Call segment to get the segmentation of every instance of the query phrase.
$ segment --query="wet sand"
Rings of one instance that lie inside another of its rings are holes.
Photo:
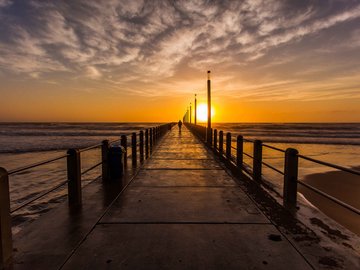
[[[321,190],[353,206],[358,209],[360,209],[360,176],[340,171],[329,171],[331,172],[311,174],[305,177],[304,182]],[[360,236],[360,216],[342,207],[322,196],[317,194],[314,192],[303,186],[299,185],[299,190],[311,203],[322,211],[322,212],[353,232]],[[360,167],[357,167],[356,170],[360,170]]]

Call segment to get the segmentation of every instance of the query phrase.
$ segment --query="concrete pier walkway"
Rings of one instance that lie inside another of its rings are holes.
[[[126,189],[114,202],[96,224],[83,242],[75,249],[64,263],[62,269],[290,269],[313,269],[290,243],[262,213],[215,158],[213,154],[208,152],[201,142],[185,129],[180,133],[174,128],[161,141],[153,154]]]

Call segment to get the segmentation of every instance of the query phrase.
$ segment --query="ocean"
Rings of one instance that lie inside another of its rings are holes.
[[[114,140],[119,139],[120,135],[156,125],[158,123],[0,123],[0,166],[10,170],[64,154],[68,148],[83,148],[100,143],[104,139]],[[297,149],[302,155],[348,167],[358,168],[360,164],[360,123],[236,123],[215,123],[213,127],[233,134],[233,143],[235,147],[235,135],[240,134],[249,139],[259,139],[266,143],[282,149],[290,147]],[[13,209],[32,198],[66,180],[66,158],[58,161],[10,176],[11,209]],[[66,199],[66,185],[56,191],[13,213],[13,224],[15,233],[28,223]],[[300,160],[299,167],[299,179],[307,179],[315,174],[332,172],[334,169],[310,162]],[[264,161],[283,171],[284,160],[283,153],[265,148],[263,150]],[[100,152],[98,148],[81,154],[83,171],[100,161]],[[265,178],[274,185],[274,189],[282,193],[282,176],[275,172],[264,167],[263,173]],[[94,180],[100,173],[100,167],[83,176],[83,187]],[[252,156],[252,143],[244,143],[244,151]],[[360,194],[360,178],[358,184],[350,188]],[[355,206],[359,205],[358,197],[347,201]],[[251,159],[244,156],[244,162],[251,165]],[[339,185],[343,185],[344,180],[339,178]]]

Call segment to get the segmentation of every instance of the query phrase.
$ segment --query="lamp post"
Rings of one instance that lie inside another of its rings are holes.
[[[207,142],[210,146],[212,143],[212,138],[211,121],[211,84],[210,75],[210,71],[211,70],[207,71],[208,78],[207,79],[207,107],[208,111],[207,116],[208,116],[207,123]]]
[[[192,120],[192,108],[191,103],[190,101],[190,106],[189,115],[190,121],[189,121],[191,124]]]
[[[196,95],[195,93],[195,98],[194,102],[195,106],[194,110],[195,110],[194,124],[196,125],[197,123],[197,100]]]

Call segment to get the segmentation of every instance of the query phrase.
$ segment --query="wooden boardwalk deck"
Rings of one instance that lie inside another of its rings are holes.
[[[64,207],[45,218],[44,224],[59,214],[68,216],[68,220],[57,224],[52,224],[48,230],[48,236],[42,236],[42,240],[33,240],[40,236],[40,232],[30,235],[15,243],[23,247],[25,242],[29,247],[20,249],[14,269],[290,269],[313,269],[303,257],[264,215],[202,143],[185,128],[180,134],[174,127],[161,141],[152,156],[145,164],[123,192],[108,206],[116,195],[109,196],[106,201],[99,202],[97,196],[101,193],[100,189],[88,198],[85,191],[84,201],[94,200],[83,205],[83,215],[75,217],[76,221],[71,221],[71,215]],[[86,217],[85,211],[92,211],[92,217]],[[43,225],[34,223],[32,230]],[[31,241],[38,241],[32,243],[33,247],[30,253]]]

